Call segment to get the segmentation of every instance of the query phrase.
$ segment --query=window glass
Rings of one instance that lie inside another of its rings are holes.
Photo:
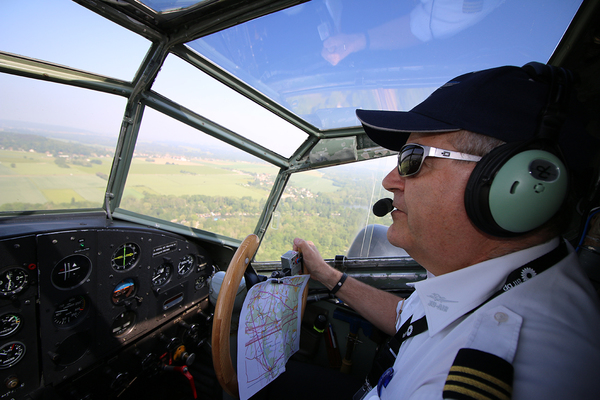
[[[205,117],[280,154],[285,157],[289,157],[307,137],[307,134],[238,93],[205,74],[177,57],[169,55],[155,82],[153,89]]]
[[[90,11],[84,7],[70,0],[1,0],[0,17],[0,51],[8,52],[63,65],[82,70],[131,81],[151,44],[148,40]]]
[[[385,197],[391,198],[392,194],[384,189],[381,184],[383,179],[397,164],[397,157],[393,156],[367,161],[294,174],[291,177],[256,256],[256,261],[277,261],[287,251],[292,249],[293,238],[297,237],[313,241],[324,258],[333,258],[337,255],[358,256],[392,256],[391,252],[370,251],[371,240],[369,236],[356,235],[371,224],[389,226],[392,218],[388,215],[381,218],[373,216],[372,205],[378,200]],[[406,255],[403,250],[394,248],[395,254]],[[349,254],[351,246],[354,250]],[[383,229],[384,234],[388,229]]]
[[[0,73],[0,173],[0,211],[19,211],[28,210],[86,208],[102,206],[126,100],[120,97],[84,89],[24,78]]]
[[[582,0],[430,0],[410,1],[388,0],[322,0],[308,2],[237,25],[187,43],[189,47],[320,129],[331,129],[359,125],[354,113],[356,108],[398,110],[409,110],[435,89],[452,78],[467,72],[505,65],[523,65],[531,61],[547,62],[580,5]]]
[[[264,205],[270,193],[278,168],[226,144],[154,110],[146,108],[120,207],[131,211],[238,239],[242,239],[254,231]]]

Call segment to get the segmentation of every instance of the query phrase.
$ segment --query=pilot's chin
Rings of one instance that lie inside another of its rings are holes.
[[[390,243],[394,246],[402,248],[404,248],[404,244],[402,240],[403,236],[403,234],[396,228],[398,228],[398,224],[399,223],[395,222],[390,226],[388,227],[387,234],[387,238]]]

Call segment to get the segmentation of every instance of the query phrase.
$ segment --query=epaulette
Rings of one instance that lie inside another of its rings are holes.
[[[508,400],[512,397],[513,366],[509,362],[493,354],[474,349],[466,348],[462,348],[458,353],[450,370],[444,387],[443,398],[460,400],[473,399]]]

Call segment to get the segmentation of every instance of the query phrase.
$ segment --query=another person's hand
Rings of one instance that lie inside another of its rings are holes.
[[[330,37],[323,42],[323,48],[321,54],[324,59],[334,66],[336,65],[350,54],[362,50],[366,47],[366,38],[364,34],[340,34],[335,36]]]

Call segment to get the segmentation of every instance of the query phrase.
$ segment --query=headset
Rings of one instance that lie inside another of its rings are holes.
[[[521,67],[532,79],[549,84],[548,100],[541,113],[536,134],[533,139],[505,144],[496,148],[482,158],[476,165],[468,181],[465,193],[465,206],[467,214],[476,227],[488,234],[498,237],[515,237],[531,231],[543,225],[553,217],[565,202],[569,187],[568,172],[558,145],[559,133],[566,118],[571,88],[575,81],[574,75],[566,69],[535,62]]]

